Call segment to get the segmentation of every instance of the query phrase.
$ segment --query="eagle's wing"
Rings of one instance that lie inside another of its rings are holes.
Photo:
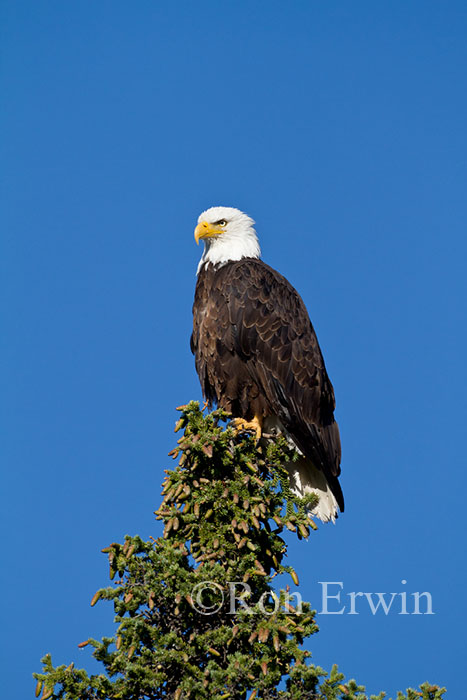
[[[305,306],[297,292],[284,277],[261,261],[254,260],[242,261],[229,265],[221,286],[225,307],[221,308],[217,304],[217,322],[223,327],[217,337],[228,338],[228,343],[243,360],[252,378],[265,394],[272,412],[277,415],[305,455],[323,471],[331,486],[336,488],[339,504],[343,510],[343,500],[337,477],[340,472],[341,449],[338,426],[333,417],[335,402],[333,387],[327,374],[322,354]],[[217,358],[222,362],[222,351]]]

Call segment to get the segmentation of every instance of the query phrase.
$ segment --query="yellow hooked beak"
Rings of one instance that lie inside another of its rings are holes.
[[[198,224],[195,229],[194,233],[194,237],[197,244],[199,244],[199,240],[209,238],[224,233],[224,230],[220,226],[203,221]]]

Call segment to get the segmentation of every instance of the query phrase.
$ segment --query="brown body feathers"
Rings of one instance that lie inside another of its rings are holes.
[[[335,404],[333,387],[327,374],[322,354],[304,303],[296,291],[285,278],[260,260],[253,258],[244,258],[220,266],[202,265],[198,275],[193,308],[194,323],[191,345],[204,396],[210,404],[214,403],[235,416],[250,420],[255,416],[277,418],[299,449],[324,475],[341,510],[345,507],[339,481],[341,450],[338,426],[333,415]]]

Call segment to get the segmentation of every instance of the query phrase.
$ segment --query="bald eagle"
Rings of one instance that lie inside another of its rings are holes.
[[[340,472],[341,449],[338,425],[334,418],[335,401],[333,388],[327,373],[316,335],[301,297],[286,279],[260,259],[260,247],[252,219],[238,209],[227,207],[212,207],[200,215],[195,231],[195,242],[204,241],[204,250],[197,271],[197,279],[193,309],[193,328],[191,346],[204,397],[210,406],[216,404],[236,417],[239,428],[253,429],[259,439],[263,433],[283,433],[300,457],[288,465],[292,491],[299,496],[316,492],[320,501],[311,512],[323,521],[335,520],[339,510],[344,511],[343,495],[338,479]]]

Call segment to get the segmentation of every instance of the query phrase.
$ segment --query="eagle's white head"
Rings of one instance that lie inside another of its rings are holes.
[[[198,244],[200,239],[204,241],[204,251],[198,266],[198,272],[203,264],[208,263],[215,265],[221,265],[227,262],[239,260],[246,257],[259,258],[261,252],[257,236],[254,227],[254,221],[247,215],[236,208],[217,206],[204,211],[199,217],[195,232],[195,239]]]

